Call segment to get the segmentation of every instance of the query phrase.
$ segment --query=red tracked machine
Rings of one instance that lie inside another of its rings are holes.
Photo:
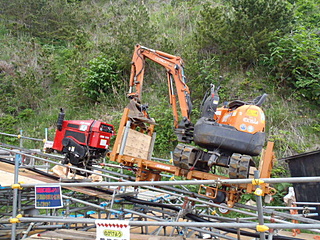
[[[57,123],[57,128],[52,148],[58,152],[64,154],[65,158],[63,162],[65,164],[70,163],[77,167],[89,170],[93,164],[95,160],[105,156],[105,154],[109,151],[109,147],[111,138],[114,134],[114,126],[104,122],[93,120],[64,120],[65,114],[62,108],[60,110]]]

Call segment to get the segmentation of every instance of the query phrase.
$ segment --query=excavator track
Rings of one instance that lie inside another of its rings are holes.
[[[189,165],[189,159],[192,152],[192,148],[184,144],[178,144],[175,149],[174,152],[174,165],[183,169],[190,169],[192,166]]]
[[[174,150],[173,159],[174,165],[183,169],[189,170],[194,167],[195,168],[201,168],[201,171],[209,171],[206,161],[202,160],[198,152],[202,150],[200,150],[188,145],[182,144],[178,144]],[[244,179],[248,178],[250,163],[252,161],[252,157],[247,155],[243,155],[238,153],[234,153],[230,158],[229,169],[229,178],[234,179]]]
[[[249,171],[250,165],[250,161],[252,160],[251,156],[235,153],[231,156],[230,160],[229,171],[229,178],[234,179],[243,179],[248,178]]]
[[[205,152],[193,146],[189,145],[181,144],[181,143],[176,146],[176,147],[174,151],[173,158],[174,165],[183,169],[190,170],[192,169],[201,171],[205,172],[209,172],[210,170],[208,166],[207,160],[205,160],[204,156]]]

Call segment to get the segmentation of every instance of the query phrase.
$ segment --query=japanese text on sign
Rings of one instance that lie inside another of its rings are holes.
[[[59,208],[63,206],[61,188],[61,186],[35,186],[35,207],[38,208]]]
[[[116,220],[97,220],[95,221],[96,227],[96,240],[130,240],[130,228],[129,223],[128,221]]]

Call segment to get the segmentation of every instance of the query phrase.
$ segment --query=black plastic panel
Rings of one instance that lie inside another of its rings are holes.
[[[289,166],[290,172],[292,177],[311,177],[320,176],[320,150],[315,151],[297,155],[282,159],[280,160],[286,160]],[[295,192],[296,200],[299,202],[320,202],[320,182],[310,182],[306,183],[294,183],[293,185]],[[317,206],[318,217],[313,218],[320,220],[320,206]]]
[[[69,137],[70,136],[74,138],[78,141],[83,144],[85,144],[85,142],[86,138],[84,133],[82,133],[74,131],[67,130],[65,134],[65,137]]]
[[[253,134],[248,133],[239,131],[233,127],[217,123],[212,121],[208,121],[202,118],[195,124],[194,131],[194,142],[199,146],[205,148],[209,150],[213,150],[217,148],[236,153],[245,154],[253,156],[256,156],[260,154],[265,142],[265,133],[262,132]]]

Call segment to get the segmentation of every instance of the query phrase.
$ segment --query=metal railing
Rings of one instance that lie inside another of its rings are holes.
[[[320,221],[306,218],[300,215],[296,215],[274,211],[273,208],[284,209],[292,209],[288,207],[285,208],[281,206],[277,207],[262,207],[262,196],[256,193],[256,200],[257,206],[248,207],[240,204],[235,204],[241,208],[247,208],[247,210],[243,210],[236,208],[232,208],[208,201],[208,200],[195,197],[187,197],[188,201],[192,201],[199,204],[204,204],[210,207],[224,209],[238,213],[247,215],[259,222],[234,222],[230,223],[212,222],[190,222],[170,221],[159,218],[154,221],[147,221],[151,217],[139,212],[123,208],[122,212],[133,213],[145,218],[146,221],[129,221],[131,226],[157,226],[161,227],[170,226],[196,230],[200,232],[207,232],[209,231],[201,228],[234,228],[239,229],[244,228],[248,228],[256,230],[260,236],[260,239],[264,240],[268,229],[306,229],[318,233],[320,228]],[[70,183],[59,182],[58,185],[64,188],[69,187],[129,187],[127,186],[146,188],[161,192],[169,193],[174,196],[181,197],[181,193],[176,193],[158,188],[162,186],[191,185],[209,185],[225,183],[233,185],[250,183],[261,180],[265,183],[293,183],[320,182],[320,177],[271,178],[260,179],[258,170],[255,174],[254,180],[250,179],[229,179],[207,180],[160,181],[154,182],[131,182],[119,177],[112,176],[101,173],[94,173],[109,179],[116,180],[119,182],[92,182]],[[31,157],[44,162],[58,165],[62,165],[56,161],[26,153],[17,150],[0,147],[0,149],[14,155],[15,166],[14,177],[14,183],[12,186],[13,195],[11,219],[6,222],[11,224],[11,240],[15,240],[17,233],[17,223],[35,223],[39,222],[62,223],[78,223],[93,224],[96,219],[88,218],[75,218],[54,216],[49,218],[44,216],[38,217],[31,217],[19,216],[19,207],[21,203],[20,189],[25,188],[34,188],[38,184],[27,184],[19,183],[19,169],[23,167],[19,161],[18,155],[22,155],[26,157]],[[64,199],[80,203],[95,210],[101,210],[109,212],[117,212],[117,210],[104,207],[87,201],[63,195]],[[71,169],[92,173],[92,171],[71,166],[67,166]],[[320,203],[302,203],[296,202],[297,205],[315,205]],[[296,224],[283,219],[298,221],[303,223]],[[236,239],[228,236],[218,236],[227,239]],[[270,231],[268,240],[273,237]],[[48,182],[45,186],[51,186]],[[314,210],[314,208],[309,208],[309,210]],[[266,223],[266,221],[271,221],[271,223]]]

